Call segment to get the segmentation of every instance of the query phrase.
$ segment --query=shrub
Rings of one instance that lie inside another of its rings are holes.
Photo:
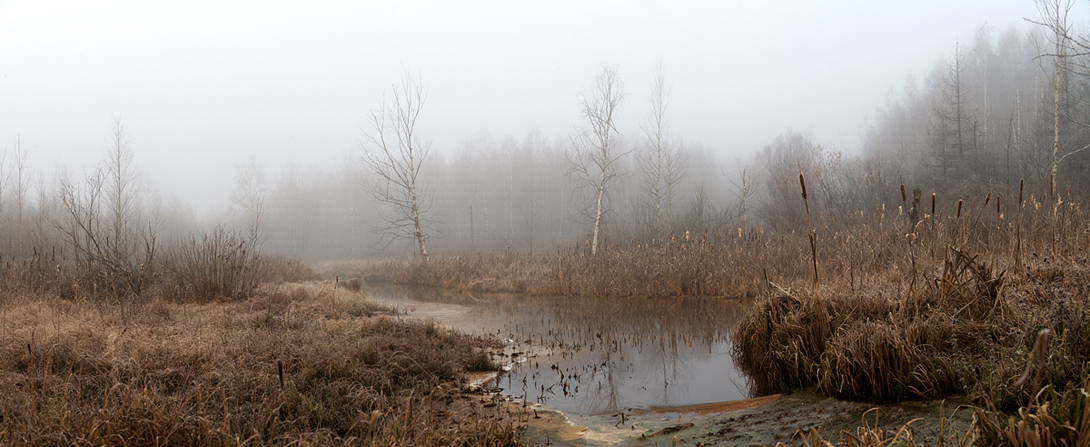
[[[209,232],[203,232],[199,237],[194,236],[169,254],[166,267],[173,279],[177,282],[174,298],[202,302],[223,298],[231,300],[245,300],[257,286],[261,279],[259,258],[256,253],[256,237],[243,238],[236,233],[228,231],[222,226],[218,226]]]

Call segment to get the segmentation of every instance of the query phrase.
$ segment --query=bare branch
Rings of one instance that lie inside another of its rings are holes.
[[[429,236],[429,214],[426,205],[426,192],[418,179],[429,151],[430,143],[422,143],[416,135],[416,123],[428,95],[419,81],[407,73],[402,82],[391,86],[391,100],[384,94],[378,106],[371,109],[369,120],[371,131],[367,134],[363,148],[363,161],[376,178],[366,189],[374,200],[384,205],[380,210],[382,221],[375,229],[383,235],[387,246],[395,239],[406,239],[415,240],[421,257],[427,261],[426,240]]]
[[[597,253],[602,219],[604,212],[603,204],[608,185],[617,174],[613,166],[625,153],[619,153],[614,147],[617,143],[610,137],[617,132],[613,118],[614,113],[624,96],[624,86],[617,73],[616,68],[607,66],[595,77],[592,91],[581,93],[582,114],[586,121],[588,128],[578,132],[570,139],[575,155],[568,155],[572,170],[585,186],[592,188],[595,194],[595,208],[594,227],[592,239],[592,253]]]

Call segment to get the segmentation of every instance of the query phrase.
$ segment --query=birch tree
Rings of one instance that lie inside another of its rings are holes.
[[[608,188],[617,174],[615,164],[623,154],[619,153],[615,136],[617,132],[614,122],[614,113],[624,97],[624,86],[617,73],[616,68],[607,66],[595,78],[591,90],[581,95],[582,114],[587,126],[573,137],[571,142],[574,152],[570,159],[573,173],[593,192],[595,201],[593,234],[591,244],[592,255],[597,253],[600,238],[604,199]]]
[[[651,113],[648,119],[641,127],[647,150],[636,159],[643,175],[644,205],[653,215],[653,229],[658,237],[671,230],[670,225],[673,215],[673,204],[678,185],[685,173],[685,165],[680,143],[670,133],[666,113],[670,100],[670,93],[665,81],[664,68],[659,64],[656,70],[649,97]]]
[[[1086,187],[1087,183],[1086,168],[1090,162],[1090,144],[1083,144],[1090,129],[1090,119],[1087,112],[1090,108],[1090,102],[1086,97],[1087,82],[1090,77],[1090,39],[1072,35],[1072,22],[1068,17],[1074,5],[1074,0],[1038,0],[1037,5],[1041,18],[1032,22],[1045,28],[1050,48],[1046,50],[1039,49],[1039,58],[1050,58],[1053,66],[1050,80],[1052,127],[1050,176],[1058,182],[1062,176],[1067,183]],[[1077,126],[1073,128],[1066,124]]]
[[[1059,167],[1065,155],[1061,156],[1061,125],[1064,120],[1064,116],[1061,99],[1068,94],[1067,83],[1067,63],[1070,56],[1070,37],[1071,25],[1068,16],[1074,4],[1074,0],[1037,0],[1036,4],[1041,17],[1040,21],[1030,21],[1036,24],[1045,27],[1048,33],[1048,43],[1052,48],[1043,52],[1038,56],[1051,58],[1053,63],[1050,82],[1052,101],[1052,132],[1050,174],[1052,179],[1056,179]]]
[[[426,241],[431,224],[425,204],[425,192],[420,177],[421,169],[429,151],[430,143],[421,142],[416,131],[416,125],[427,95],[419,80],[408,74],[400,84],[393,84],[388,96],[384,94],[378,106],[371,109],[369,120],[370,130],[363,145],[363,158],[370,171],[376,176],[375,181],[368,185],[368,194],[383,206],[379,213],[382,223],[376,228],[389,243],[397,239],[406,239],[414,241],[423,260],[428,260]]]

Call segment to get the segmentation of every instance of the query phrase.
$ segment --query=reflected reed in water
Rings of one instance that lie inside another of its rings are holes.
[[[509,394],[526,401],[545,403],[563,411],[586,414],[720,402],[750,397],[746,378],[737,371],[731,358],[730,332],[750,302],[711,297],[658,297],[636,298],[536,297],[522,295],[453,293],[431,288],[382,285],[369,290],[369,299],[403,309],[409,317],[422,317],[466,331],[491,334],[505,340],[507,347],[496,354],[510,369],[495,384]]]

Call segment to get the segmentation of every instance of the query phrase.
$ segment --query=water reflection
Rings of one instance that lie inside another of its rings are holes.
[[[505,392],[530,402],[545,402],[562,411],[591,414],[637,409],[692,405],[749,398],[745,380],[731,360],[729,333],[748,304],[720,298],[606,298],[534,297],[515,295],[454,294],[434,289],[382,286],[369,289],[369,299],[404,309],[409,316],[429,318],[464,331],[495,335],[507,341],[508,347],[501,354],[512,367],[497,383]]]

